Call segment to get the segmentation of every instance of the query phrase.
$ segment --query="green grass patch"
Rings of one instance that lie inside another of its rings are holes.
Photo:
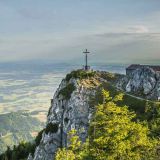
[[[109,82],[115,83],[115,82],[123,77],[124,77],[124,75],[113,73],[102,71],[100,73],[99,71],[99,76],[104,79],[108,81]]]
[[[96,73],[95,71],[91,71],[79,70],[75,70],[77,71],[72,71],[72,72],[66,75],[66,81],[68,82],[71,78],[80,79],[86,79],[84,78],[94,77]]]

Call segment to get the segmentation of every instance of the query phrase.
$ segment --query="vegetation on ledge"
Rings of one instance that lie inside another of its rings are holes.
[[[67,74],[65,79],[67,82],[67,83],[66,87],[60,90],[58,96],[61,95],[67,100],[71,98],[71,96],[72,92],[76,89],[73,83],[69,83],[69,82],[71,78],[80,79],[82,80],[83,79],[94,77],[96,73],[95,71],[89,71],[81,70],[78,70],[74,71],[70,72],[72,73]]]
[[[96,73],[95,71],[91,71],[79,70],[75,70],[77,71],[72,71],[72,72],[66,75],[66,79],[67,83],[71,78],[79,79],[83,79],[87,78],[94,77]]]
[[[7,149],[8,150],[4,151],[6,152],[0,155],[0,160],[26,160],[29,154],[31,153],[33,155],[35,151],[36,145],[35,143],[27,142],[20,142],[18,146],[16,146],[14,145],[12,150],[9,146]]]

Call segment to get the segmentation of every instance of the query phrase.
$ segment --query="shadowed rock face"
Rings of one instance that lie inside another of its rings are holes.
[[[133,72],[131,76],[127,77],[124,78],[119,81],[119,86],[124,90],[129,93],[132,93],[141,96],[145,96],[145,98],[157,100],[160,95],[160,75],[157,73],[152,69],[148,67],[141,67],[143,68],[139,68],[134,71]]]
[[[50,129],[47,128],[47,133],[46,130],[43,133],[42,138],[40,144],[36,149],[33,159],[36,160],[51,160],[53,159],[58,148],[67,146],[68,143],[67,134],[71,129],[76,129],[81,140],[85,141],[87,136],[89,123],[93,111],[89,106],[89,98],[90,96],[95,94],[95,89],[86,88],[84,85],[77,80],[72,78],[68,83],[66,80],[62,80],[62,81],[53,98],[49,112],[46,127],[50,126],[49,127]],[[75,86],[75,90],[71,93],[70,99],[66,99],[63,95],[59,94],[61,90],[65,88],[68,84],[71,84]],[[27,159],[31,160],[31,156]],[[56,130],[53,129],[56,128]]]

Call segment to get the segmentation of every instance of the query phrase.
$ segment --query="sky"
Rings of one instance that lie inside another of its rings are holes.
[[[0,0],[0,62],[30,61],[34,60],[39,61],[43,60],[57,62],[72,62],[77,63],[83,59],[83,49],[88,48],[91,53],[89,57],[91,62],[104,63],[154,63],[159,64],[160,60],[160,0],[13,0]]]

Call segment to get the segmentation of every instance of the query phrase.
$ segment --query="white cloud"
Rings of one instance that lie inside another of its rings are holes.
[[[128,28],[128,33],[149,33],[149,28],[147,26],[141,25],[134,25],[136,26],[132,26]]]

